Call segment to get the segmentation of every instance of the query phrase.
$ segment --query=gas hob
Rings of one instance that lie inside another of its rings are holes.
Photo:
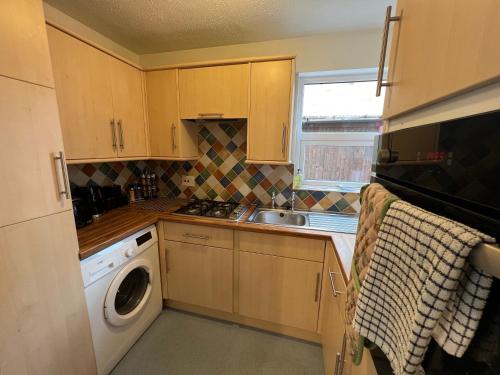
[[[208,200],[193,200],[191,201],[174,212],[174,214],[186,215],[193,216],[232,220],[236,221],[242,216],[247,209],[246,206],[231,202],[224,202]]]

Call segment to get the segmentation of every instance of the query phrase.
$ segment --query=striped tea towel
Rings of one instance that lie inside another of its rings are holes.
[[[493,242],[492,238],[464,225],[426,211],[403,201],[396,201],[389,208],[382,223],[373,256],[358,299],[353,326],[358,333],[375,343],[387,356],[396,375],[422,373],[421,364],[432,336],[450,354],[461,356],[467,348],[479,323],[492,281],[492,277],[467,263],[467,258],[472,248],[483,241]]]
[[[349,348],[348,352],[351,356],[354,364],[358,365],[361,363],[365,342],[364,338],[359,336],[354,330],[352,326],[358,296],[364,278],[367,272],[369,263],[375,247],[379,229],[382,223],[384,216],[391,204],[399,198],[392,194],[380,184],[376,183],[372,183],[363,187],[360,194],[361,208],[359,219],[352,265],[351,268],[351,277],[347,286],[347,294],[345,314],[346,325],[345,330],[348,337]]]

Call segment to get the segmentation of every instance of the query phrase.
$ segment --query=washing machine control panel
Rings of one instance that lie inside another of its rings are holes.
[[[80,262],[81,270],[85,288],[118,267],[140,254],[152,245],[158,241],[157,233],[155,226],[150,226],[123,240],[118,242],[103,250]]]

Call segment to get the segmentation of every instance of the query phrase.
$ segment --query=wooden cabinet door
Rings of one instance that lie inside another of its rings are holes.
[[[349,360],[345,351],[346,346],[344,341],[345,323],[345,318],[346,286],[342,278],[340,267],[336,258],[332,244],[330,242],[327,247],[323,277],[321,306],[321,327],[320,331],[323,350],[323,355],[325,371],[326,375],[341,374],[335,370],[340,367],[342,359]],[[347,374],[347,369],[342,374]]]
[[[248,118],[248,94],[249,72],[249,64],[238,64],[234,65],[213,66],[197,68],[179,69],[179,87],[180,113],[182,119],[213,118]]]
[[[167,279],[168,297],[173,300],[227,312],[233,312],[233,250],[205,246],[171,241],[165,241],[165,248],[167,271]]]
[[[143,72],[111,56],[107,56],[108,62],[112,76],[112,92],[114,117],[117,127],[118,157],[143,157],[147,156],[147,140],[145,116],[143,81]]]
[[[500,25],[498,21],[500,14],[500,8],[496,0],[487,0],[475,2],[473,7],[467,0],[444,0],[439,2],[428,0],[416,2],[409,0],[399,0],[394,15],[401,15],[401,20],[395,23],[390,54],[388,80],[392,85],[386,90],[384,117],[389,118],[460,93],[496,79],[500,78]]]
[[[289,162],[289,151],[291,104],[292,60],[286,60],[282,61],[260,62],[251,64],[250,103],[250,109],[248,123],[248,137],[247,154],[248,162]]]
[[[6,76],[50,87],[54,85],[50,60],[42,1],[38,0],[1,0],[0,5],[0,75]]]
[[[96,373],[96,368],[78,256],[78,246],[72,211],[66,211],[61,213],[0,228],[0,247],[1,251],[0,272],[0,293],[2,300],[0,311],[0,348],[2,373],[22,375],[36,374],[71,375],[87,375]]]
[[[147,103],[148,110],[150,145],[150,153],[152,157],[172,159],[198,158],[198,128],[196,124],[188,123],[184,124],[179,119],[178,94],[178,69],[169,70],[146,72],[146,79]]]
[[[47,29],[54,73],[55,84],[65,148],[68,159],[109,159],[118,156],[113,140],[113,128],[111,123],[113,118],[113,104],[111,92],[111,74],[109,60],[109,56],[94,48],[48,25]]]
[[[322,263],[239,251],[239,314],[245,316],[311,331],[316,331],[318,320],[319,299]]]
[[[0,187],[0,227],[6,225],[31,219],[71,209],[71,200],[60,194],[64,184],[61,163],[53,159],[53,155],[64,150],[58,116],[57,104],[54,89],[44,87],[0,76],[0,122],[1,126],[0,147],[1,152],[0,163],[3,178]]]

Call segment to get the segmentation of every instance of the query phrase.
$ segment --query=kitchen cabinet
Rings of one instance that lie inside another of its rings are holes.
[[[284,164],[289,164],[290,132],[290,126],[292,102],[292,89],[293,71],[292,60],[283,60],[279,61],[272,61],[251,63],[250,106],[248,125],[247,163]]]
[[[326,251],[325,262],[323,273],[321,321],[321,341],[323,349],[324,366],[326,375],[344,375],[348,372],[343,370],[348,360],[346,352],[345,319],[346,286],[343,280],[341,270],[335,255],[335,251],[332,244],[328,243]]]
[[[233,312],[233,250],[201,245],[171,241],[165,241],[165,256],[166,260],[168,297],[172,300],[226,312]]]
[[[51,26],[47,26],[54,76],[65,147],[68,160],[110,160],[122,158],[135,158],[147,156],[147,140],[144,99],[143,74],[137,69]]]
[[[398,0],[397,8],[393,15],[401,16],[400,21],[394,22],[394,26],[388,68],[388,81],[390,85],[386,91],[384,117],[391,118],[474,88],[500,78],[500,22],[500,8],[495,0],[476,1],[472,7],[469,1],[446,0],[437,2],[430,0],[416,2],[409,0]]]
[[[179,115],[178,92],[178,69],[171,69],[168,70],[146,72],[146,79],[147,104],[149,124],[150,148],[150,153],[151,157],[164,159],[181,160],[198,159],[198,126],[193,123],[181,121]]]
[[[249,69],[249,64],[236,64],[232,65],[226,65],[192,68],[179,69],[179,87],[180,117],[183,119],[201,119],[206,118],[211,119],[224,118],[229,119],[244,118],[248,118],[248,88],[250,76]]]
[[[311,331],[315,331],[317,327],[319,306],[321,273],[323,267],[323,263],[282,257],[239,251],[239,314],[251,318],[262,320]]]
[[[1,373],[25,375],[32,374],[80,375],[96,374],[96,369],[78,256],[78,246],[72,211],[60,213],[0,228],[0,248],[2,252],[2,260],[0,264],[0,293],[2,297],[2,307],[0,311],[0,329],[2,333],[1,350]]]
[[[123,158],[147,156],[147,141],[145,111],[144,81],[143,72],[115,58],[108,56],[108,62],[111,75],[114,121],[115,120],[117,127],[116,132],[118,157]]]
[[[0,189],[0,223],[0,227],[71,209],[71,199],[60,192],[70,187],[66,177],[64,160],[53,158],[64,150],[58,116],[56,97],[53,89],[5,77],[0,77],[0,121],[2,132],[0,139],[0,149],[2,153],[0,160],[0,168],[4,177]]]
[[[9,77],[49,87],[54,86],[49,52],[47,46],[47,35],[45,31],[45,21],[42,2],[38,0],[1,0],[0,5],[0,75]]]

